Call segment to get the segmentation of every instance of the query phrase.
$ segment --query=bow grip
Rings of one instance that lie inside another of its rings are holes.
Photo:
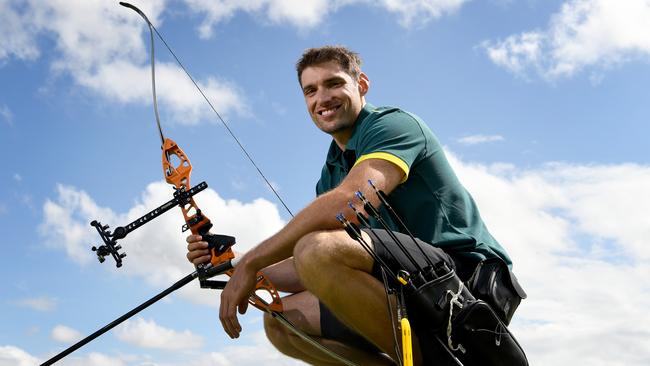
[[[236,239],[232,236],[215,234],[202,234],[202,240],[208,242],[208,248],[211,252],[211,262],[214,267],[229,260],[235,258],[234,254],[230,248],[236,243]]]

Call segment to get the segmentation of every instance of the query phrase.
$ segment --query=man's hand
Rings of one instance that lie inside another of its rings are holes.
[[[248,305],[248,299],[254,290],[256,282],[257,271],[251,268],[245,260],[242,260],[234,270],[233,274],[226,285],[221,294],[221,300],[219,317],[225,332],[232,338],[238,338],[242,329],[237,317],[237,309],[241,315],[246,312]],[[189,235],[186,240],[188,252],[186,256],[189,261],[194,264],[206,263],[210,261],[211,257],[207,242],[203,241],[201,235]]]
[[[231,338],[238,338],[242,329],[237,317],[236,311],[238,310],[240,314],[244,314],[248,306],[248,300],[255,288],[256,278],[257,272],[249,266],[245,260],[242,260],[234,270],[234,272],[221,294],[221,299],[219,315],[220,320],[225,331]]]
[[[188,252],[186,256],[188,260],[192,263],[196,265],[209,262],[211,258],[211,254],[208,248],[208,243],[202,240],[202,235],[189,235],[186,239]]]

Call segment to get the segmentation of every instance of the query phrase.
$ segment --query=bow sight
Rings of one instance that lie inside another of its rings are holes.
[[[98,261],[103,264],[105,257],[111,255],[114,259],[118,268],[122,266],[122,259],[126,257],[126,253],[119,253],[121,246],[117,244],[117,240],[125,238],[131,232],[140,227],[178,205],[182,206],[189,204],[189,198],[209,187],[206,182],[202,182],[187,191],[183,188],[175,189],[174,194],[174,198],[130,223],[125,226],[116,227],[112,233],[107,225],[103,225],[95,219],[89,225],[95,227],[104,243],[98,247],[93,246],[91,250],[96,252]],[[196,218],[190,223],[184,224],[182,230],[183,232],[188,230],[191,223],[199,222],[204,217],[198,209]],[[234,237],[233,240],[232,244],[234,244]]]

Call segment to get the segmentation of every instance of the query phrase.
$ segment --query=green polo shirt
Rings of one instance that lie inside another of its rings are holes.
[[[405,178],[389,196],[391,206],[395,209],[411,232],[417,237],[443,249],[451,255],[476,261],[497,256],[501,257],[510,265],[511,261],[506,252],[488,231],[471,196],[461,184],[449,164],[438,140],[425,123],[414,115],[394,107],[375,107],[367,103],[357,118],[352,135],[343,152],[333,140],[322,173],[316,187],[317,196],[338,186],[355,164],[367,159],[376,158],[390,161],[405,172]],[[391,226],[398,232],[399,227],[391,222]],[[389,215],[384,211],[383,217],[390,221]],[[375,221],[372,226],[380,227]]]

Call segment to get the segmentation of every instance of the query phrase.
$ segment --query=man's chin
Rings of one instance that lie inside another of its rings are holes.
[[[351,128],[351,126],[338,124],[336,125],[331,125],[321,124],[320,127],[321,131],[322,131],[328,134],[333,135],[341,133]]]

